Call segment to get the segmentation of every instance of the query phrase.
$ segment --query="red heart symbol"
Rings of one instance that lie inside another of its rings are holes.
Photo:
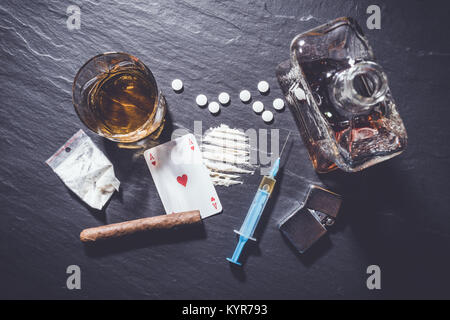
[[[191,150],[194,150],[194,146],[191,146]]]
[[[178,176],[177,178],[177,182],[184,186],[185,187],[187,183],[188,178],[186,174],[181,175],[183,176]]]
[[[157,165],[156,164],[155,158],[154,158],[152,154],[150,154],[149,158],[153,166]]]
[[[215,198],[213,197],[211,197],[211,201],[213,206],[214,206],[215,209],[217,209],[217,203],[215,202]]]

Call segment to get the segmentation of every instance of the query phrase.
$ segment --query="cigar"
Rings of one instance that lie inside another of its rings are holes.
[[[201,220],[200,212],[196,210],[194,211],[190,211],[163,215],[129,221],[85,229],[80,234],[80,240],[83,242],[93,242],[106,239],[115,238],[139,232],[150,230],[168,230],[180,226],[184,226],[199,223]]]

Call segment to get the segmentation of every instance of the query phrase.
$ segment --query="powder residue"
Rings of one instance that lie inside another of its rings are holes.
[[[249,150],[250,146],[248,137],[244,132],[237,129],[233,129],[223,123],[218,127],[209,129],[202,138],[202,153],[205,165],[210,171],[210,175],[214,185],[229,186],[243,183],[242,178],[242,174],[254,174],[253,166],[250,162]]]

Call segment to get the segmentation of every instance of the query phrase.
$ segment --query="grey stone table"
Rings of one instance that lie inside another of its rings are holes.
[[[146,1],[6,1],[0,3],[0,131],[0,298],[107,298],[192,299],[419,298],[449,298],[450,243],[449,172],[450,161],[449,94],[450,46],[446,35],[450,26],[446,1],[377,1],[381,8],[381,30],[367,30],[367,8],[372,1]],[[153,72],[169,103],[171,128],[193,129],[195,121],[202,121],[203,130],[224,123],[236,128],[279,129],[281,141],[291,129],[295,134],[287,163],[280,175],[278,188],[257,231],[258,245],[247,248],[244,269],[231,268],[225,258],[231,254],[237,242],[233,230],[240,225],[259,182],[260,174],[245,177],[243,186],[216,187],[224,208],[223,213],[205,220],[202,228],[166,234],[148,234],[86,248],[79,240],[79,233],[83,228],[161,214],[163,208],[144,160],[89,132],[78,119],[71,102],[71,84],[76,71],[90,57],[106,51],[124,51],[140,57]],[[320,176],[314,172],[289,110],[275,114],[274,124],[267,125],[246,106],[238,101],[239,90],[248,88],[256,95],[256,83],[262,79],[268,80],[272,88],[270,94],[261,98],[266,105],[281,94],[274,74],[276,65],[287,58],[289,42],[296,34],[340,16],[353,16],[360,22],[389,78],[392,91],[409,134],[409,147],[401,156],[357,174],[332,173]],[[69,191],[44,162],[58,148],[81,127],[114,163],[122,187],[102,212],[91,210]],[[310,183],[320,184],[343,194],[345,201],[335,228],[305,255],[298,255],[276,229],[276,222],[302,199]],[[195,105],[195,96],[201,92],[212,98],[222,91],[231,93],[232,103],[216,117]],[[81,290],[67,290],[66,285],[66,267],[77,264],[81,269]],[[381,290],[367,290],[367,267],[374,264],[381,267]],[[68,5],[77,5],[81,11],[80,30],[67,30]],[[184,79],[185,91],[177,96],[169,87],[173,78]]]

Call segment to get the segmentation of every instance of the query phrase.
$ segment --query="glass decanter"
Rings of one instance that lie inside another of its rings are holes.
[[[389,89],[386,75],[380,65],[375,62],[373,51],[358,24],[351,18],[340,18],[296,36],[290,44],[290,60],[281,63],[277,69],[277,77],[291,111],[295,119],[316,171],[323,173],[339,168],[348,172],[356,172],[400,154],[405,149],[407,142],[407,134]]]

